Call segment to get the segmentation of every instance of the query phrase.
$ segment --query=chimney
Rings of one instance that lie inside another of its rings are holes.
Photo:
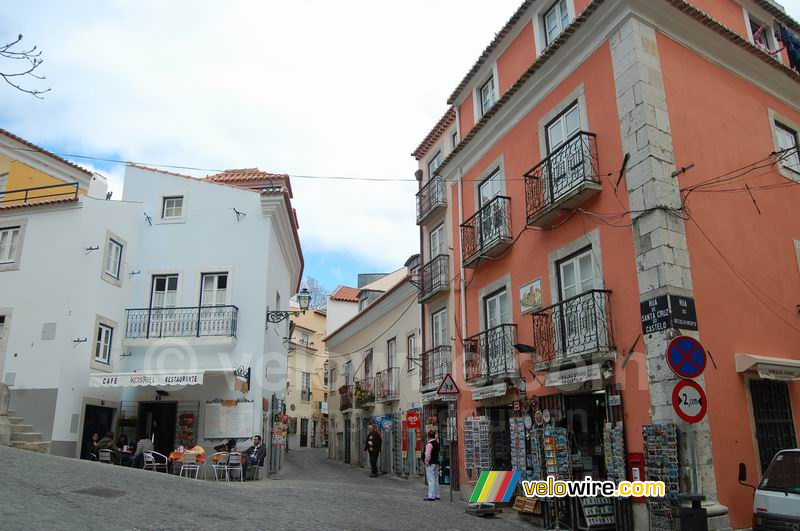
[[[102,175],[98,173],[94,173],[90,182],[88,190],[88,196],[97,199],[107,199],[108,186],[107,179]]]

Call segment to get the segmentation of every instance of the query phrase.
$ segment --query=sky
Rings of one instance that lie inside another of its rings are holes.
[[[398,269],[419,247],[414,201],[416,161],[409,155],[445,111],[447,97],[522,0],[412,0],[389,2],[351,0],[233,1],[49,1],[10,1],[0,13],[0,41],[11,41],[21,32],[25,43],[40,47],[44,62],[38,71],[48,78],[31,86],[51,88],[42,101],[0,86],[0,126],[57,153],[208,169],[189,173],[198,176],[229,168],[257,167],[266,171],[291,174],[306,271],[330,290],[340,284],[354,285],[358,272],[388,272]],[[76,162],[106,175],[116,198],[122,195],[124,165],[75,158]],[[784,0],[788,13],[800,19],[800,0]],[[377,178],[379,182],[306,178],[302,176]]]

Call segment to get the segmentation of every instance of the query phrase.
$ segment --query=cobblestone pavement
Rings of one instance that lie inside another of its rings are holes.
[[[464,513],[465,503],[458,501],[425,502],[423,482],[387,476],[370,479],[368,470],[326,460],[324,449],[294,450],[288,454],[283,470],[272,478],[251,482],[216,483],[212,481],[198,481],[164,474],[28,452],[0,446],[0,529],[367,529],[494,529],[531,528],[508,509],[501,518],[481,519]]]

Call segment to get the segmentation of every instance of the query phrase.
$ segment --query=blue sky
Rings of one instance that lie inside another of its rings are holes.
[[[44,52],[41,71],[52,90],[42,101],[0,86],[0,126],[55,152],[83,154],[150,164],[183,165],[210,169],[197,176],[228,168],[252,167],[291,174],[307,273],[331,289],[340,284],[355,284],[358,272],[389,272],[401,266],[419,248],[414,203],[416,161],[409,155],[446,109],[446,98],[522,0],[411,0],[399,2],[303,0],[283,1],[141,0],[135,3],[121,0],[56,2],[31,0],[11,3],[0,11],[0,40],[11,41],[20,33]],[[104,173],[119,198],[125,166],[75,158],[75,162]],[[301,178],[305,175],[408,180],[372,182]],[[784,1],[789,13],[798,18],[800,0]]]

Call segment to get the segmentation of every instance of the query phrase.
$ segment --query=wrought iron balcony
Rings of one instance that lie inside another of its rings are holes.
[[[462,251],[462,259],[465,267],[472,265],[482,256],[497,257],[511,245],[511,222],[510,197],[496,196],[484,205],[472,216],[461,225]]]
[[[610,300],[610,290],[590,290],[533,313],[534,345],[536,351],[535,370],[556,369],[563,364],[580,360],[598,361],[607,358],[601,355],[613,353],[615,346],[612,331]]]
[[[512,324],[504,324],[496,326],[464,340],[465,356],[465,378],[468,383],[477,383],[497,377],[498,378],[518,376],[519,372],[515,349],[516,325]]]
[[[387,402],[399,399],[399,367],[392,367],[376,373],[376,398],[378,402]]]
[[[434,388],[438,388],[445,375],[451,371],[451,346],[438,346],[421,354],[421,389],[426,391]]]
[[[444,182],[441,176],[435,175],[424,184],[416,194],[417,216],[417,224],[420,225],[427,217],[435,212],[441,207],[446,206],[446,198]]]
[[[442,254],[435,257],[419,268],[419,287],[418,302],[422,302],[441,292],[449,289],[450,272],[449,263],[449,255]]]
[[[374,377],[367,377],[355,383],[355,387],[353,393],[354,394],[355,408],[362,409],[373,406],[375,402],[375,394]]]
[[[211,336],[226,337],[236,337],[237,326],[238,307],[231,305],[215,306],[158,308],[127,309],[126,339],[145,339],[175,337],[206,337]]]
[[[546,226],[564,209],[573,208],[601,190],[601,185],[598,173],[598,158],[594,133],[579,131],[572,136],[533,168],[524,174],[525,182],[527,225],[534,226]]]
[[[345,385],[339,388],[340,402],[339,407],[340,411],[348,410],[353,408],[353,403],[354,389],[353,385]]]

